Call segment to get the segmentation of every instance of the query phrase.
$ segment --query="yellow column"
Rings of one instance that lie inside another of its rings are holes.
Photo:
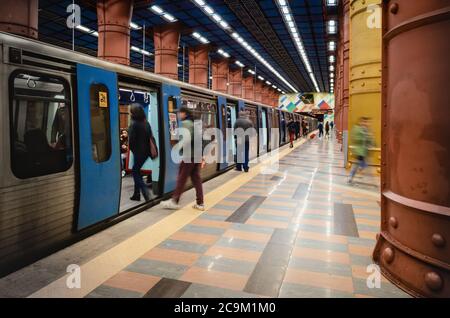
[[[348,117],[349,121],[349,161],[353,162],[351,133],[353,127],[358,121],[360,117],[371,117],[371,130],[374,136],[376,146],[369,151],[368,163],[379,167],[381,160],[381,91],[381,45],[382,41],[381,16],[381,0],[352,0],[350,4],[350,90],[349,113]]]

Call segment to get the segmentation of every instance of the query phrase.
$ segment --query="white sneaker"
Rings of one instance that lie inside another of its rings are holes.
[[[179,205],[176,203],[171,199],[164,201],[161,202],[161,206],[165,209],[169,209],[174,210],[180,209],[180,205]]]
[[[205,211],[205,207],[204,204],[194,204],[192,207],[197,210],[201,211]]]

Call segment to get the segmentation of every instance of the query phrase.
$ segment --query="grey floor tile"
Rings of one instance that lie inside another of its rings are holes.
[[[165,262],[153,260],[143,259],[138,259],[127,267],[126,266],[126,270],[129,271],[161,277],[176,279],[180,277],[188,268],[187,266]]]
[[[168,239],[159,244],[158,247],[164,248],[173,249],[181,251],[196,253],[202,253],[207,252],[205,251],[209,249],[209,247],[210,246],[191,242],[190,242]]]
[[[104,285],[101,285],[87,295],[86,294],[86,298],[141,298],[142,294],[137,292],[108,286]]]

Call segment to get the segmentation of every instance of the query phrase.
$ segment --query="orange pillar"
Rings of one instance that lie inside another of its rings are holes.
[[[2,31],[15,34],[32,38],[38,38],[38,0],[0,0],[0,31]]]
[[[98,38],[98,49],[97,54],[99,58],[119,64],[130,65],[130,25],[133,9],[133,0],[115,1],[117,0],[97,0]]]
[[[178,51],[180,36],[180,25],[177,23],[171,23],[160,26],[156,26],[154,29],[155,64],[154,69],[155,73],[176,80],[178,79]]]
[[[250,100],[255,100],[255,77],[253,76],[248,76],[243,79],[243,98]]]
[[[242,97],[242,68],[239,67],[238,69],[230,69],[229,72],[229,94],[239,97]]]
[[[278,108],[279,106],[279,101],[280,95],[278,91],[275,91],[274,96],[274,107]]]
[[[450,25],[450,0],[411,1],[407,0],[383,0],[382,99],[382,154],[381,187],[381,230],[374,253],[374,258],[387,278],[414,296],[450,298],[450,138],[448,129],[450,122],[450,92],[448,84],[450,80],[448,53],[450,49],[449,35]]]
[[[207,88],[208,86],[208,63],[209,45],[200,45],[195,47],[189,48],[189,83],[200,87]]]
[[[262,97],[262,103],[267,105],[271,105],[269,93],[269,86],[263,84],[261,93]]]
[[[229,73],[228,62],[228,61],[224,59],[222,59],[218,60],[212,61],[212,90],[223,93],[227,93],[228,71]]]
[[[262,94],[263,82],[258,80],[256,80],[254,92],[254,101],[257,102],[262,102]]]

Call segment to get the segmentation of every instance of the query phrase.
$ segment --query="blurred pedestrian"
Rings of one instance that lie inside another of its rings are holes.
[[[366,168],[367,164],[366,159],[368,154],[369,148],[374,146],[374,141],[371,133],[369,129],[369,118],[361,117],[358,123],[353,127],[352,132],[352,137],[351,139],[353,147],[354,145],[353,151],[357,158],[358,162],[353,165],[348,179],[348,183],[351,184],[355,175],[359,169],[362,170]]]
[[[234,125],[234,131],[236,139],[236,146],[237,150],[236,155],[236,171],[242,171],[242,167],[246,173],[249,171],[249,163],[250,141],[250,135],[252,135],[252,131],[248,131],[254,128],[253,124],[249,118],[248,112],[242,111],[239,112],[239,116]],[[242,129],[245,136],[240,135],[237,131],[238,129]]]
[[[188,177],[190,177],[196,193],[196,204],[193,205],[193,208],[201,211],[205,211],[204,200],[202,182],[200,174],[201,169],[204,165],[204,159],[196,157],[194,145],[195,136],[194,133],[194,123],[192,111],[186,106],[182,106],[178,112],[181,123],[181,128],[187,129],[190,135],[190,139],[183,136],[179,142],[181,143],[181,149],[185,149],[190,148],[190,153],[182,153],[182,160],[179,166],[177,181],[175,190],[172,195],[171,199],[161,202],[162,207],[166,209],[180,209],[179,201],[185,187]]]

